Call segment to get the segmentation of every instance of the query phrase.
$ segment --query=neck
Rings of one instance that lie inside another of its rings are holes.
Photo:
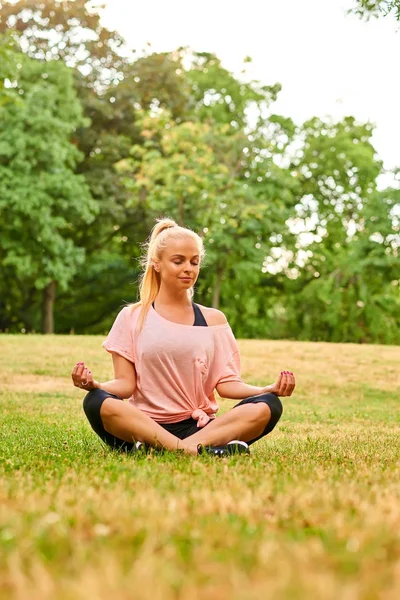
[[[187,290],[183,290],[178,292],[169,290],[164,288],[162,284],[161,285],[159,292],[156,298],[156,302],[158,305],[183,308],[186,307],[191,306],[191,300],[188,295]]]

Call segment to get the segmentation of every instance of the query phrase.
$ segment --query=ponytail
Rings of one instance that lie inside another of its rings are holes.
[[[203,258],[204,250],[202,240],[196,233],[189,229],[180,226],[173,220],[169,218],[158,219],[152,230],[148,241],[143,245],[145,252],[141,260],[141,266],[144,270],[142,274],[139,278],[139,293],[140,301],[130,306],[133,312],[139,305],[142,309],[138,319],[138,330],[141,330],[147,314],[152,304],[158,295],[161,283],[161,279],[160,275],[154,268],[154,261],[160,260],[163,251],[169,239],[177,239],[189,236],[195,237],[200,247],[200,254]],[[188,289],[188,297],[192,298],[194,294],[193,288]]]

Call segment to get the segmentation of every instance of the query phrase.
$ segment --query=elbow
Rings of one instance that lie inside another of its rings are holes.
[[[216,385],[216,387],[215,388],[219,396],[222,398],[224,397],[223,392],[222,385]]]
[[[228,398],[232,397],[230,395],[232,391],[230,388],[229,384],[219,384],[215,388],[218,394],[221,398]]]
[[[133,395],[136,389],[136,386],[129,385],[126,389],[126,398],[131,398]]]
[[[136,382],[132,382],[132,380],[130,379],[124,379],[123,384],[123,398],[127,399],[132,397],[136,389]]]

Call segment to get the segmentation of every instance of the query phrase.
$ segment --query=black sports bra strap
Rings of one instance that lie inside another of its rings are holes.
[[[203,314],[200,309],[198,305],[194,303],[192,303],[195,314],[195,319],[194,326],[203,326],[207,327],[208,325],[205,319]]]
[[[198,305],[193,302],[192,303],[192,304],[195,316],[195,320],[193,326],[203,326],[207,327],[208,325],[205,319],[203,314],[200,309]],[[154,309],[154,301],[152,305]]]

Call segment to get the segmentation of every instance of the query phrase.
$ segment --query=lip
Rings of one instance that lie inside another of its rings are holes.
[[[180,278],[181,280],[186,281],[192,281],[192,278]]]

